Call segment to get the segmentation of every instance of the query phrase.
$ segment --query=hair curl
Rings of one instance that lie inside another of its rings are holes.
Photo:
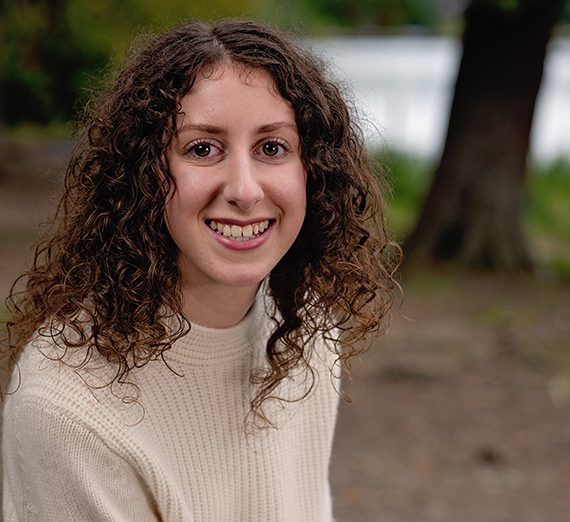
[[[66,173],[55,233],[37,247],[32,268],[23,276],[27,287],[21,292],[11,291],[8,352],[14,358],[41,325],[58,325],[66,346],[98,351],[117,367],[116,382],[125,382],[130,371],[161,355],[191,327],[181,315],[180,273],[176,263],[176,247],[165,226],[164,210],[173,179],[162,159],[175,132],[174,119],[183,96],[188,93],[205,67],[226,63],[264,69],[271,75],[281,96],[291,104],[296,118],[303,160],[307,168],[307,213],[298,239],[269,275],[269,287],[279,315],[267,344],[268,371],[252,376],[259,388],[251,408],[261,413],[263,401],[275,394],[278,384],[296,368],[310,369],[310,343],[319,335],[327,336],[333,328],[344,332],[338,354],[343,362],[363,348],[359,341],[370,333],[385,330],[396,284],[383,215],[383,198],[361,134],[338,88],[326,78],[326,65],[288,35],[250,20],[236,19],[214,25],[198,22],[184,24],[140,46],[104,95],[92,107]],[[170,318],[178,318],[174,329]]]

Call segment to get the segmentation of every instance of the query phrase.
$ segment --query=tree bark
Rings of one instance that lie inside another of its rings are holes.
[[[457,79],[444,150],[416,229],[404,245],[407,262],[412,265],[428,265],[436,263],[453,263],[463,267],[513,271],[531,268],[531,260],[522,229],[523,194],[530,132],[535,104],[542,76],[546,50],[554,25],[561,15],[563,0],[522,0],[507,3],[512,8],[501,7],[508,2],[498,0],[472,0],[465,13],[465,29],[463,37],[463,54]]]

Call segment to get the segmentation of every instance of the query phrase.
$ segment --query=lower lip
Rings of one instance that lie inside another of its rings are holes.
[[[205,225],[216,240],[223,246],[228,249],[242,251],[252,250],[260,247],[268,240],[273,228],[275,221],[272,221],[267,229],[257,237],[244,241],[235,241],[214,231],[207,225]]]

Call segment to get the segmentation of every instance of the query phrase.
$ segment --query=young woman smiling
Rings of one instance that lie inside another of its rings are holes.
[[[68,169],[54,232],[38,247],[32,268],[21,278],[26,286],[10,295],[12,315],[5,354],[15,363],[3,410],[4,521],[165,521],[332,522],[332,505],[327,475],[338,397],[338,367],[365,345],[357,341],[385,329],[395,283],[386,251],[389,244],[383,222],[383,200],[357,126],[336,86],[326,78],[324,65],[289,36],[250,20],[231,20],[216,24],[186,23],[142,45],[89,115]]]
[[[263,69],[248,69],[243,66],[222,63],[214,65],[181,100],[181,108],[176,119],[177,131],[166,153],[167,164],[176,187],[168,201],[165,214],[167,227],[178,248],[178,265],[181,270],[181,288],[184,299],[183,312],[187,319],[200,325],[221,328],[235,325],[243,318],[253,302],[260,284],[294,243],[303,224],[306,208],[306,175],[294,113],[290,104],[280,96],[270,75]]]

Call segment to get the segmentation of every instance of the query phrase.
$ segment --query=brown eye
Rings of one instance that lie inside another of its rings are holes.
[[[199,144],[194,147],[194,152],[197,156],[202,157],[206,157],[210,154],[211,150],[211,146],[206,143],[202,143],[204,144]]]
[[[275,143],[271,142],[270,142],[263,144],[263,151],[265,155],[270,156],[274,156],[278,154],[279,150],[279,145]]]

